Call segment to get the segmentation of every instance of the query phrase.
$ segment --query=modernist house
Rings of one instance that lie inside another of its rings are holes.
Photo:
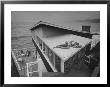
[[[73,66],[79,67],[81,61],[84,56],[89,54],[90,52],[91,47],[92,39],[93,34],[89,32],[73,30],[73,29],[62,26],[57,25],[46,22],[40,21],[30,29],[32,34],[32,40],[35,46],[37,51],[37,55],[39,55],[43,61],[46,68],[48,72],[59,72],[66,73],[70,72]],[[86,58],[85,61],[88,61],[86,62],[90,63],[90,58]],[[84,28],[90,28],[89,26],[85,27],[83,25],[83,30],[88,30]],[[97,43],[100,42],[99,40]]]

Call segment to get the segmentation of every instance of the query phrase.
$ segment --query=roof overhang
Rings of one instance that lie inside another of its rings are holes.
[[[55,27],[62,29],[69,30],[77,32],[79,32],[92,35],[100,35],[100,33],[94,32],[89,32],[78,30],[76,30],[72,28],[58,25],[47,22],[41,21],[38,22],[30,29],[31,31],[36,29],[36,27],[40,25],[44,25],[48,26]]]

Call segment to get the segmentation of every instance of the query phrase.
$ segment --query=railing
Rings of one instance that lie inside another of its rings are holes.
[[[11,51],[12,55],[13,60],[14,58],[14,63],[15,63],[20,76],[21,77],[32,77],[34,72],[34,76],[38,76],[36,77],[42,76],[42,62],[41,64],[42,60],[40,59],[38,59],[35,61],[34,62],[22,63],[24,65],[21,65],[21,63],[19,63],[16,56],[14,52],[14,50],[17,50],[15,49],[14,49]]]
[[[22,75],[20,74],[21,72],[20,73],[21,69],[19,64],[13,51],[11,51],[12,55],[12,57],[16,66],[20,76]]]
[[[42,67],[41,63],[41,59],[36,60],[38,61],[26,63],[26,67],[27,77],[33,77],[37,76],[38,77],[42,77],[42,69],[41,65]],[[32,74],[37,73],[34,75]]]

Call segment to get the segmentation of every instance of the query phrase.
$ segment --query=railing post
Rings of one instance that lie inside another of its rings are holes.
[[[27,70],[26,68],[27,72],[27,77],[29,77],[29,69],[28,71],[29,66],[28,68],[28,63],[26,63],[26,66]]]
[[[38,71],[39,77],[42,77],[42,66],[41,59],[39,59],[38,62]]]

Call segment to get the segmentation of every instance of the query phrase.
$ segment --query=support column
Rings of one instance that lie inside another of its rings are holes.
[[[64,60],[61,60],[61,72],[64,73]]]

